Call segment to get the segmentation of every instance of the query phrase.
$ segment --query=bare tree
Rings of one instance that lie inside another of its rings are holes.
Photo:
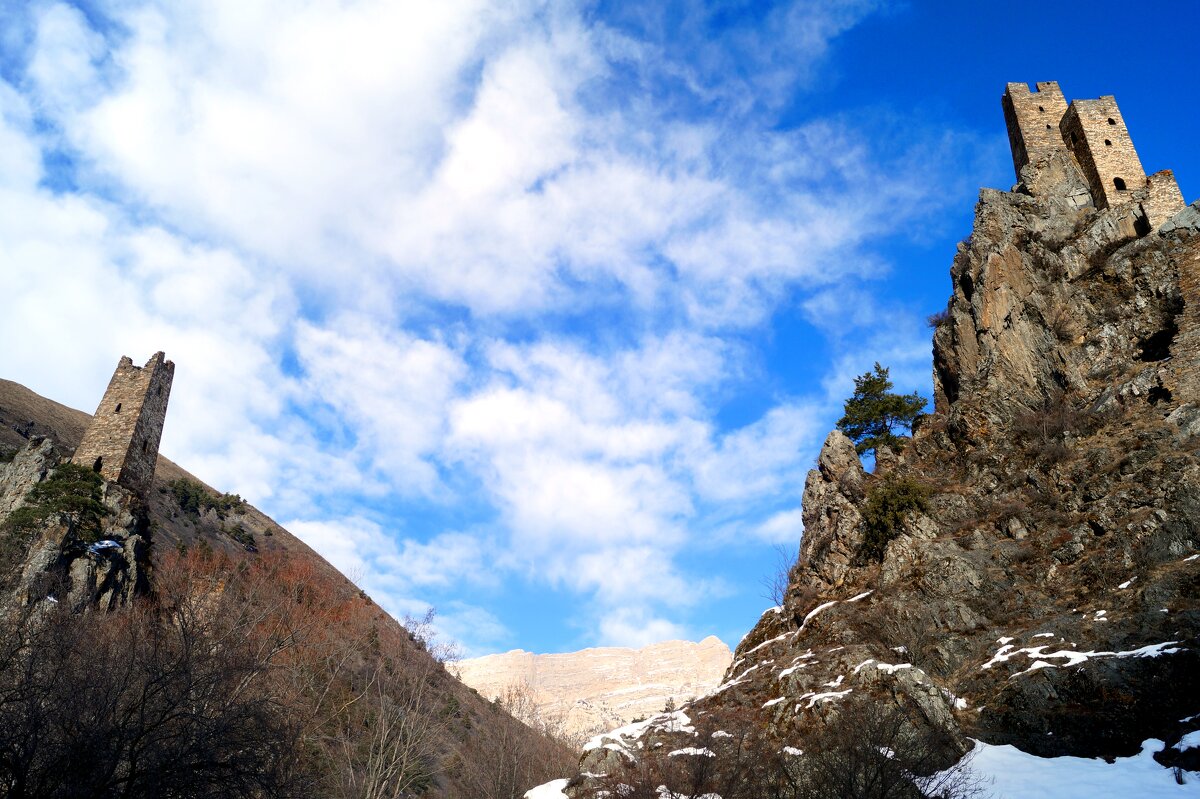
[[[774,557],[771,571],[759,580],[763,590],[762,596],[776,606],[782,606],[785,601],[790,581],[790,574],[798,559],[799,553],[797,548],[791,548],[778,544],[773,547]]]

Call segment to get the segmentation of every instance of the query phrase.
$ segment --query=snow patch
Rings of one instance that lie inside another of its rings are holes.
[[[788,632],[763,642],[747,651],[745,654],[748,655],[765,647],[795,635],[799,632],[799,630],[791,632]]]
[[[762,705],[763,709],[773,706],[782,702],[786,701],[787,697],[780,697],[768,701]]]
[[[810,709],[820,702],[826,702],[841,698],[849,694],[854,689],[848,688],[842,691],[815,693],[810,692],[801,696],[800,700],[808,699],[808,703],[805,707]]]
[[[813,664],[813,662],[806,662],[804,663],[796,664],[780,671],[778,675],[778,679],[782,679],[799,669],[804,668]]]
[[[900,670],[913,667],[909,663],[895,664],[890,664],[877,661],[873,659],[867,659],[856,666],[853,670],[853,674],[858,674],[860,670],[873,663],[875,668],[890,675]]]
[[[676,793],[670,790],[664,785],[658,786],[657,791],[659,799],[722,799],[721,795],[714,793],[709,793],[701,795],[688,795]]]
[[[1143,743],[1141,753],[1127,758],[1119,758],[1111,765],[1100,759],[1071,757],[1041,758],[1021,751],[1010,745],[999,746],[976,742],[969,768],[983,779],[993,799],[1026,799],[1030,797],[1053,797],[1057,799],[1097,799],[1101,797],[1136,797],[1140,799],[1169,799],[1200,796],[1200,781],[1191,773],[1186,773],[1186,785],[1176,785],[1172,770],[1163,767],[1153,760],[1153,752],[1162,750],[1162,741],[1150,739]]]
[[[531,789],[524,794],[524,799],[568,799],[565,790],[569,781],[568,779],[557,779]]]
[[[583,751],[590,751],[599,748],[610,749],[633,757],[632,749],[641,746],[640,739],[650,729],[695,734],[690,719],[684,711],[680,710],[669,713],[662,713],[640,722],[635,722],[593,737],[584,744]]]
[[[681,749],[675,750],[668,753],[669,757],[684,755],[715,757],[715,753],[706,748],[700,747],[687,747]]]
[[[803,751],[795,747],[789,746],[784,746],[781,751],[785,754],[792,756],[799,756],[803,755]]]
[[[1088,651],[1060,650],[1056,652],[1046,652],[1047,645],[1019,649],[1015,649],[1009,644],[1002,646],[989,661],[981,666],[981,670],[990,668],[998,663],[1006,662],[1015,656],[1023,654],[1035,661],[1030,667],[1012,676],[1016,676],[1047,667],[1069,667],[1079,665],[1092,658],[1157,657],[1161,655],[1177,653],[1184,650],[1175,646],[1179,641],[1170,641],[1126,651]],[[1048,659],[1061,659],[1066,662],[1056,664],[1050,663]]]
[[[1137,577],[1136,576],[1118,585],[1118,589],[1127,589],[1132,583],[1136,581]]]

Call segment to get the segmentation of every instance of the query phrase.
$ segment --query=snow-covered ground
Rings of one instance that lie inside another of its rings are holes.
[[[1072,757],[1042,758],[1022,752],[1011,746],[996,746],[978,742],[969,767],[985,780],[985,794],[994,799],[1177,799],[1200,796],[1200,775],[1184,771],[1185,785],[1177,784],[1172,770],[1164,768],[1153,760],[1152,754],[1164,748],[1162,742],[1152,739],[1144,743],[1141,753],[1109,764],[1102,760]],[[525,794],[525,799],[565,799],[566,778],[534,788]],[[1184,746],[1200,745],[1200,734],[1193,734],[1180,743]]]
[[[567,785],[569,779],[558,779],[533,788],[524,794],[524,799],[568,799],[563,791]]]
[[[970,767],[988,782],[987,789],[994,799],[1148,799],[1186,797],[1200,797],[1200,775],[1184,771],[1185,785],[1177,784],[1172,770],[1164,768],[1153,759],[1152,754],[1163,749],[1162,742],[1152,739],[1145,742],[1140,754],[1108,764],[1104,760],[1072,757],[1043,758],[1022,752],[1012,746],[996,746],[978,742]]]

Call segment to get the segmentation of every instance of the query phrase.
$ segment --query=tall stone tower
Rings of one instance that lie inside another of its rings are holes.
[[[1113,96],[1104,96],[1094,100],[1074,100],[1068,107],[1058,82],[1038,82],[1034,93],[1023,83],[1008,83],[1002,101],[1017,179],[1022,180],[1021,170],[1056,153],[1067,152],[1087,183],[1095,208],[1102,209],[1123,205],[1138,205],[1149,229],[1155,228],[1184,207],[1183,197],[1170,169],[1147,176]]]
[[[1019,181],[1021,169],[1027,164],[1038,160],[1055,151],[1061,151],[1065,149],[1063,140],[1059,130],[1059,124],[1067,110],[1067,103],[1057,81],[1036,83],[1036,92],[1031,92],[1025,83],[1008,83],[1002,102],[1015,169]]]
[[[142,367],[136,367],[128,356],[122,357],[98,407],[72,459],[74,463],[94,469],[106,480],[116,483],[143,497],[149,490],[153,479],[175,366],[160,350]]]

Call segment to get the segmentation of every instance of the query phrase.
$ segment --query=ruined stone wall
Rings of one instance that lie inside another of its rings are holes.
[[[1095,100],[1074,100],[1060,123],[1061,133],[1068,148],[1075,157],[1089,183],[1097,207],[1101,208],[1130,201],[1130,192],[1143,188],[1146,184],[1146,175],[1113,96],[1103,96]]]
[[[1158,229],[1166,220],[1185,208],[1184,199],[1172,171],[1168,169],[1149,176],[1147,180],[1146,197],[1142,204],[1152,228]]]
[[[148,491],[153,478],[174,371],[174,363],[165,359],[164,353],[158,352],[142,367],[135,367],[129,357],[122,357],[115,372],[72,460],[78,464],[96,469],[105,480],[118,483],[138,495],[143,495]]]
[[[1037,82],[1035,92],[1031,92],[1026,83],[1008,83],[1002,102],[1017,179],[1020,180],[1020,171],[1023,166],[1056,151],[1064,150],[1063,139],[1059,130],[1059,123],[1067,109],[1067,104],[1057,81]]]

